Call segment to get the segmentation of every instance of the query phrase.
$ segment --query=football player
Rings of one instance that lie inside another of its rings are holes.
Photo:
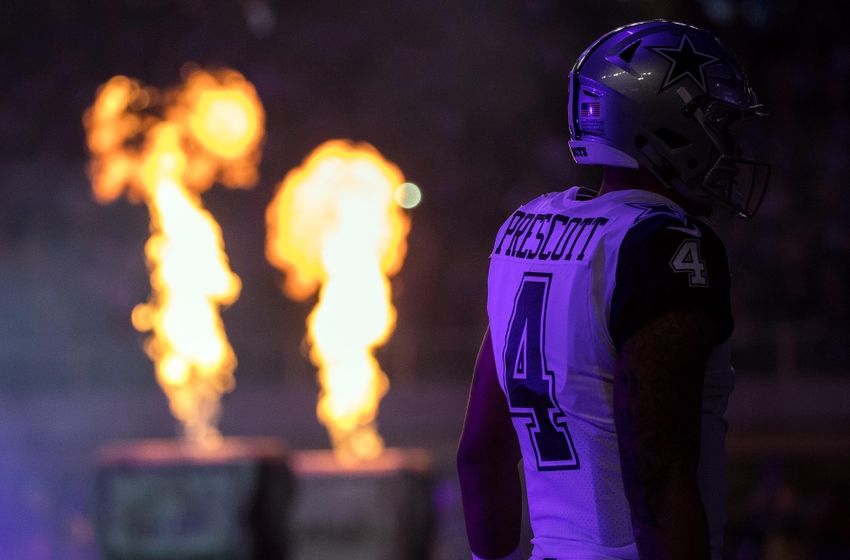
[[[476,363],[457,459],[469,542],[475,559],[519,559],[522,490],[517,464],[521,460],[532,530],[533,560],[581,560],[628,559],[719,560],[725,519],[725,408],[734,381],[728,342],[733,326],[730,304],[730,277],[724,245],[704,220],[712,211],[752,218],[762,200],[770,170],[767,164],[742,158],[739,135],[746,121],[766,116],[737,60],[711,33],[682,23],[658,20],[630,24],[603,35],[581,55],[570,73],[569,114],[572,154],[577,164],[603,166],[602,186],[596,193],[577,187],[536,197],[509,216],[496,235],[490,261],[488,293],[489,326]]]

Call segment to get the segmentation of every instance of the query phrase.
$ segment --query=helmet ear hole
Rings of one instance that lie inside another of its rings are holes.
[[[661,128],[654,131],[655,135],[672,150],[683,148],[691,145],[691,141],[681,135],[666,128]]]

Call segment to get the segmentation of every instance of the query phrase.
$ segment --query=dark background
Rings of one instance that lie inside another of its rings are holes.
[[[598,170],[574,166],[567,150],[566,91],[568,69],[586,45],[610,28],[637,20],[664,17],[707,27],[738,54],[771,117],[757,141],[773,163],[772,190],[754,222],[721,224],[734,275],[735,352],[740,384],[730,408],[733,442],[740,444],[737,494],[733,494],[729,558],[847,558],[850,522],[841,477],[812,475],[822,466],[847,459],[850,422],[847,365],[850,355],[850,260],[850,163],[850,33],[847,28],[850,6],[843,2],[776,0],[625,1],[412,1],[123,0],[0,2],[0,348],[0,558],[57,558],[90,558],[93,553],[90,484],[94,449],[113,438],[170,435],[173,428],[128,314],[150,291],[142,251],[148,231],[146,209],[122,200],[105,207],[94,203],[85,171],[87,159],[81,116],[101,82],[122,73],[161,88],[176,84],[184,62],[233,67],[255,84],[268,114],[260,182],[251,192],[213,188],[203,200],[221,224],[232,267],[243,280],[242,298],[223,315],[239,361],[236,392],[225,400],[223,432],[276,434],[303,448],[327,445],[313,417],[313,370],[299,348],[309,304],[288,302],[279,291],[280,276],[264,259],[264,211],[280,179],[322,141],[338,137],[370,142],[423,189],[424,200],[414,211],[407,262],[392,284],[399,315],[397,333],[379,356],[394,385],[380,418],[390,445],[426,445],[440,459],[445,478],[440,558],[465,556],[451,464],[470,369],[485,322],[485,280],[492,235],[502,219],[520,203],[538,193],[599,182]],[[766,434],[778,435],[776,448],[753,450]]]

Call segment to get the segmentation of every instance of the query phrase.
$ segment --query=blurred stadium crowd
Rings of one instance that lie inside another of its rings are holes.
[[[756,223],[723,225],[735,276],[738,360],[746,370],[824,372],[841,368],[848,358],[850,200],[842,194],[850,172],[844,156],[850,146],[850,114],[846,108],[850,78],[850,43],[841,16],[831,9],[812,9],[799,17],[797,1],[713,0],[691,3],[651,2],[576,3],[547,0],[502,3],[485,9],[477,2],[455,2],[434,10],[414,1],[377,1],[355,5],[325,0],[314,2],[138,0],[73,4],[63,2],[3,3],[0,23],[8,80],[0,97],[0,160],[56,167],[61,181],[24,186],[7,176],[0,219],[5,251],[40,229],[60,238],[86,221],[74,213],[100,211],[68,198],[85,198],[80,179],[86,158],[80,116],[100,83],[121,72],[161,87],[175,82],[184,61],[235,67],[256,84],[268,112],[268,132],[260,194],[240,202],[259,221],[274,184],[318,143],[329,137],[348,137],[373,143],[422,186],[427,200],[416,212],[409,262],[399,281],[401,314],[421,332],[481,328],[484,318],[481,291],[491,235],[503,216],[530,195],[579,183],[596,184],[598,177],[571,164],[566,147],[566,73],[582,47],[602,31],[627,21],[660,15],[711,27],[739,53],[761,98],[773,115],[756,142],[774,163],[772,187]],[[125,225],[116,219],[114,237],[126,236]],[[245,223],[226,224],[234,238]]]
[[[115,370],[96,374],[94,364],[129,363],[128,370],[150,369],[138,347],[116,346],[114,363],[104,356],[116,329],[132,339],[128,311],[149,292],[141,254],[147,226],[144,209],[120,203],[106,209],[93,203],[84,171],[87,159],[81,117],[100,84],[119,72],[161,87],[177,82],[183,62],[234,67],[255,84],[267,111],[267,136],[259,186],[249,193],[210,192],[205,200],[222,224],[233,267],[243,280],[243,297],[225,317],[244,372],[280,376],[280,357],[267,341],[291,341],[298,348],[305,308],[284,301],[275,275],[263,258],[264,212],[277,181],[322,141],[340,136],[371,142],[423,189],[423,204],[414,211],[408,261],[394,285],[399,313],[398,333],[386,353],[404,355],[389,375],[465,380],[485,322],[484,289],[491,236],[505,215],[533,194],[600,181],[595,172],[573,166],[567,149],[566,74],[583,47],[612,26],[659,16],[709,27],[738,52],[772,118],[757,133],[755,144],[773,163],[771,189],[755,222],[721,224],[721,235],[727,240],[734,278],[736,363],[742,375],[841,375],[850,361],[850,198],[843,192],[850,181],[850,34],[846,29],[850,5],[841,2],[788,0],[605,1],[530,0],[490,3],[469,0],[435,4],[413,0],[276,2],[269,0],[98,0],[77,3],[43,0],[0,3],[0,45],[6,78],[0,87],[0,388],[39,386],[50,352],[71,371],[85,371],[87,382],[113,378]],[[749,472],[746,489],[734,495],[729,559],[850,559],[848,491],[810,490],[810,481],[764,465]]]

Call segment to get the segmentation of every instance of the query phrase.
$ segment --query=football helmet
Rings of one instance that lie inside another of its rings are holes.
[[[699,204],[716,207],[718,201],[742,218],[750,218],[756,213],[766,191],[770,170],[768,163],[743,158],[740,142],[742,127],[746,121],[767,116],[764,106],[758,103],[744,72],[734,55],[709,32],[686,24],[663,20],[653,20],[626,25],[604,35],[588,47],[576,62],[570,74],[569,103],[570,149],[576,163],[634,168],[645,167],[666,187]]]

